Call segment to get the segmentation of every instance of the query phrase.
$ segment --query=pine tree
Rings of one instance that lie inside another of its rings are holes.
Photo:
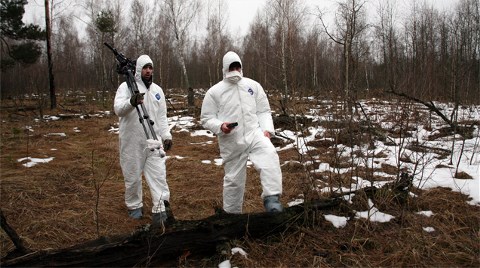
[[[28,3],[27,0],[0,0],[0,27],[1,33],[0,37],[1,43],[1,70],[3,71],[11,67],[16,63],[27,64],[32,64],[36,62],[42,53],[40,45],[35,41],[44,40],[45,38],[45,31],[41,29],[38,25],[30,24],[27,25],[23,23],[22,19],[25,12],[24,6]]]

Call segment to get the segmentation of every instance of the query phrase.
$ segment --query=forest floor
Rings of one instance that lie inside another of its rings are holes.
[[[1,153],[0,166],[1,188],[1,209],[11,227],[15,229],[27,247],[33,250],[65,248],[103,236],[132,233],[139,225],[151,223],[149,187],[144,183],[144,218],[139,221],[128,218],[124,200],[124,183],[118,159],[118,117],[112,113],[112,105],[102,106],[61,100],[59,109],[45,110],[45,114],[56,115],[58,120],[38,120],[40,114],[32,102],[2,101],[0,110],[1,130]],[[302,267],[377,266],[480,267],[480,206],[468,204],[469,197],[445,187],[425,189],[416,189],[406,204],[386,204],[383,209],[396,217],[391,222],[380,223],[359,219],[352,219],[342,228],[335,227],[321,215],[311,222],[291,227],[284,233],[260,239],[246,238],[231,243],[245,250],[247,256],[233,255],[230,261],[233,267]],[[179,122],[172,128],[173,146],[167,161],[167,176],[171,194],[171,207],[176,219],[200,219],[213,215],[214,208],[222,205],[223,166],[206,163],[220,157],[215,137],[191,135],[191,131],[203,129],[198,123],[198,108],[190,114],[181,108],[183,101],[173,102],[176,110],[169,109],[169,116],[181,115],[193,118],[189,131],[181,131]],[[309,185],[304,164],[306,158],[294,147],[279,151],[283,175],[283,188],[282,203],[286,205],[305,194]],[[258,173],[250,166],[247,172],[244,213],[263,211]],[[215,256],[198,256],[186,254],[180,258],[166,262],[164,266],[191,267],[210,267],[219,265]],[[0,234],[2,258],[15,247],[3,229]],[[327,152],[332,143],[318,142],[308,145],[316,148],[317,153]],[[46,163],[39,163],[31,167],[25,167],[25,157],[36,159],[54,159]],[[417,211],[434,211],[434,217],[419,217]],[[323,212],[330,214],[345,214],[340,208]],[[426,232],[424,226],[434,226],[435,232]],[[383,171],[392,174],[390,166],[385,166]],[[329,161],[326,153],[320,160]],[[315,179],[332,179],[320,175]],[[289,143],[283,140],[279,144]]]

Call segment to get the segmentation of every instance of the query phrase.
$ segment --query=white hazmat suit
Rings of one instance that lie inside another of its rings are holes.
[[[209,89],[206,94],[202,104],[201,115],[201,122],[204,127],[217,135],[225,172],[223,188],[223,209],[229,213],[241,213],[242,209],[246,178],[246,165],[248,157],[260,175],[262,190],[262,198],[282,194],[282,175],[277,152],[270,140],[264,135],[264,131],[274,134],[274,129],[269,102],[262,86],[257,82],[251,79],[243,77],[242,71],[229,72],[229,66],[234,62],[242,63],[239,57],[235,52],[227,52],[223,59],[223,73],[224,79]],[[221,127],[224,122],[239,122],[237,126],[228,134],[222,132]]]
[[[165,211],[164,200],[168,201],[170,197],[170,193],[166,179],[166,171],[165,158],[160,156],[157,150],[153,151],[147,149],[147,140],[145,132],[139,120],[139,116],[135,107],[130,104],[130,99],[132,94],[125,81],[119,87],[116,93],[114,104],[114,111],[119,117],[119,134],[120,162],[125,182],[125,200],[128,210],[134,210],[143,207],[142,196],[142,171],[150,189],[153,204],[152,209],[152,213],[159,213]],[[148,55],[141,55],[136,62],[135,80],[140,93],[145,93],[143,104],[150,118],[154,123],[153,127],[158,139],[167,140],[171,140],[172,136],[168,127],[166,101],[164,93],[161,87],[154,83],[147,88],[142,80],[141,75],[142,69],[146,64],[154,64]],[[148,131],[148,122],[144,121]]]

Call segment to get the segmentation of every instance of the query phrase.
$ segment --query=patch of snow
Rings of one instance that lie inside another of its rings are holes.
[[[41,158],[36,158],[27,157],[23,158],[16,160],[21,163],[26,161],[28,162],[21,164],[26,167],[28,167],[26,168],[32,167],[40,163],[47,163],[53,160],[54,158],[55,157]]]
[[[64,137],[68,136],[64,133],[49,133],[44,135],[45,137],[56,136]]]
[[[220,268],[231,268],[231,265],[230,260],[226,260],[222,262],[217,266]]]
[[[213,133],[211,131],[207,130],[195,130],[195,131],[191,133],[191,136],[205,136],[213,138],[215,137]]]
[[[430,232],[434,232],[436,230],[432,227],[423,227],[423,230],[430,233]]]
[[[346,226],[348,218],[347,217],[332,215],[324,215],[324,218],[328,221],[332,223],[336,228],[342,228]]]
[[[119,134],[119,130],[118,126],[117,128],[112,126],[111,127],[108,131],[109,132],[115,134]]]
[[[416,212],[416,214],[421,215],[428,217],[430,217],[434,215],[435,214],[431,211],[418,211],[420,212]]]
[[[372,222],[382,222],[380,223],[388,222],[394,218],[396,218],[394,216],[384,213],[380,212],[373,204],[373,203],[369,198],[368,202],[369,204],[369,210],[361,212],[356,212],[356,218],[364,218],[369,220]]]
[[[234,255],[237,253],[238,253],[243,256],[246,257],[247,255],[247,254],[243,249],[238,247],[235,247],[231,249],[231,254]]]
[[[288,207],[290,207],[304,203],[304,199],[294,199],[296,200],[287,203]]]

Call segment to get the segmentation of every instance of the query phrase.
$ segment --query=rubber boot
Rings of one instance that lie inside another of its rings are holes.
[[[137,219],[141,219],[143,215],[142,210],[142,208],[136,208],[138,209],[128,210],[128,214],[130,218]]]
[[[278,195],[273,195],[271,196],[266,196],[264,199],[264,203],[265,211],[268,212],[282,212],[283,210],[282,204],[280,203]]]

